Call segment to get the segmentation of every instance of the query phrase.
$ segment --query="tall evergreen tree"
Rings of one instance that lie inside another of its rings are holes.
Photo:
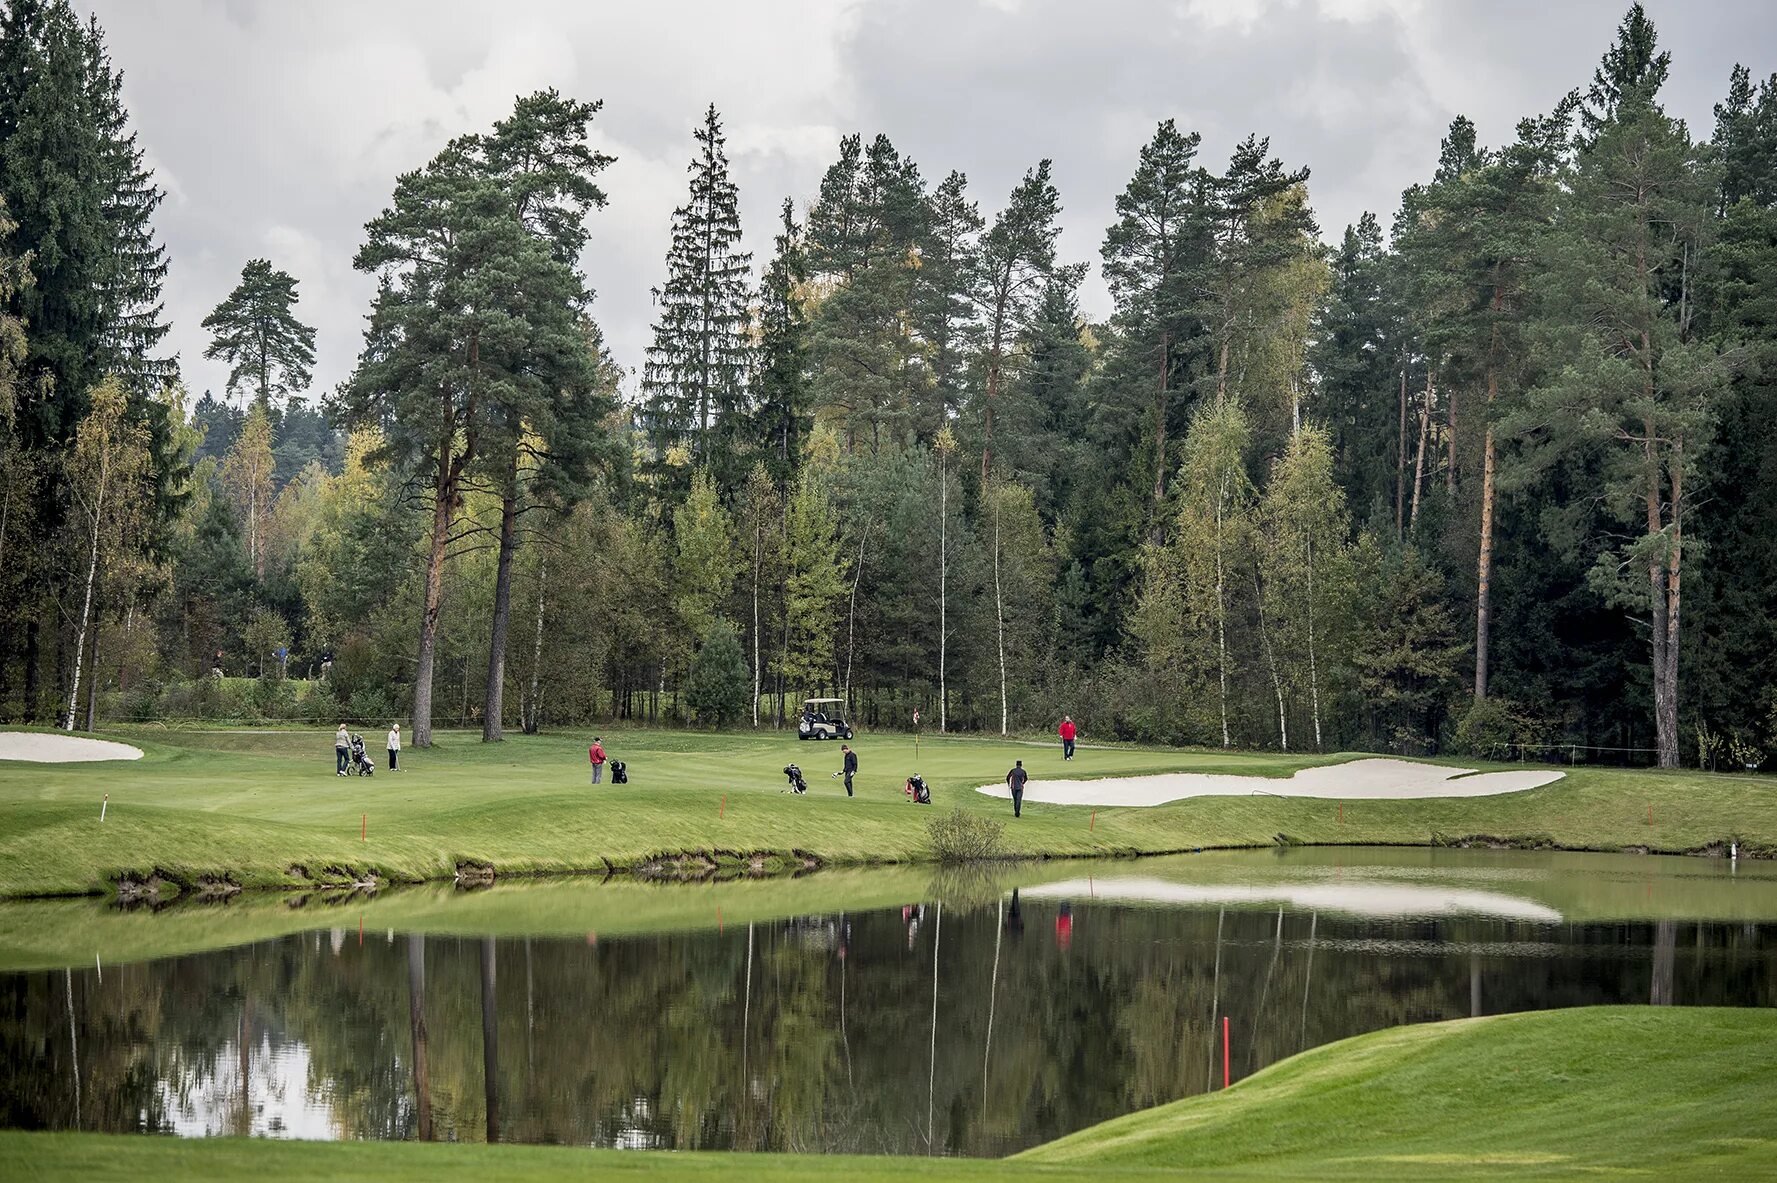
[[[580,398],[590,360],[582,320],[586,286],[549,237],[535,232],[518,213],[523,190],[505,177],[483,136],[457,138],[423,169],[400,177],[391,206],[369,224],[354,266],[381,277],[358,367],[332,400],[335,411],[348,425],[385,427],[384,452],[429,496],[431,515],[414,681],[414,744],[423,748],[432,742],[432,689],[447,557],[455,543],[466,479],[487,458],[483,449],[525,418],[515,408],[545,408],[565,391]]]
[[[802,228],[794,221],[792,201],[785,199],[773,258],[765,273],[760,294],[759,333],[759,366],[755,372],[753,401],[758,422],[755,433],[769,470],[779,487],[786,486],[800,459],[801,445],[811,425],[807,369],[809,348],[805,290],[809,276],[807,249]]]
[[[1660,109],[1657,93],[1668,59],[1653,50],[1653,28],[1637,5],[1625,20],[1582,109],[1586,131],[1560,230],[1550,252],[1553,276],[1576,333],[1571,358],[1538,392],[1524,419],[1541,427],[1536,441],[1568,457],[1596,458],[1603,487],[1590,491],[1610,520],[1630,529],[1624,545],[1596,544],[1592,583],[1612,604],[1628,609],[1648,630],[1655,740],[1661,767],[1676,767],[1679,757],[1679,675],[1687,527],[1710,475],[1706,461],[1725,374],[1714,346],[1696,339],[1693,322],[1695,261],[1705,242],[1714,195],[1683,125]]]
[[[979,296],[984,342],[981,426],[982,478],[985,482],[992,465],[994,414],[1004,398],[1003,389],[1012,378],[1010,357],[1013,347],[1030,326],[1048,277],[1055,270],[1055,245],[1058,235],[1059,195],[1050,178],[1051,161],[1043,160],[1023,178],[983,239],[981,247]]]
[[[751,354],[749,300],[750,254],[739,249],[741,235],[736,187],[729,176],[721,125],[713,103],[695,137],[700,148],[690,167],[690,199],[674,212],[665,286],[655,292],[659,310],[643,376],[645,419],[658,473],[669,479],[674,496],[686,487],[687,464],[708,468],[724,491],[737,489],[744,475],[743,446]]]
[[[315,330],[296,318],[297,280],[263,258],[246,262],[236,288],[204,318],[201,326],[212,334],[204,356],[231,364],[226,388],[231,395],[244,388],[251,389],[258,406],[270,410],[273,395],[293,396],[308,388],[314,357]]]
[[[1108,229],[1101,250],[1104,277],[1117,306],[1114,321],[1126,355],[1127,381],[1148,392],[1149,422],[1144,431],[1152,475],[1149,519],[1157,533],[1169,467],[1168,433],[1177,416],[1173,403],[1192,350],[1201,349],[1202,324],[1194,308],[1194,286],[1206,259],[1208,244],[1204,205],[1207,178],[1195,162],[1200,136],[1178,132],[1173,120],[1165,120],[1141,151],[1135,174],[1115,202],[1119,220]]]

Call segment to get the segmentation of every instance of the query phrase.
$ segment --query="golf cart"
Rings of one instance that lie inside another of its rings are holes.
[[[850,739],[853,735],[852,727],[838,713],[839,706],[845,701],[839,698],[810,698],[805,701],[798,723],[798,740],[809,740]],[[829,707],[834,712],[829,715]]]

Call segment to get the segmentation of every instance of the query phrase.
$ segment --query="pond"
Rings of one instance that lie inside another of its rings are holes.
[[[323,1138],[489,1140],[610,1146],[1000,1156],[1136,1109],[1222,1086],[1224,1059],[1234,1080],[1311,1046],[1396,1024],[1600,1003],[1777,1005],[1777,876],[1768,865],[1640,857],[1347,849],[1233,853],[938,875],[894,871],[811,876],[788,885],[500,885],[488,891],[363,901],[263,899],[142,916],[89,902],[9,905],[0,916],[0,955],[18,960],[22,932],[63,940],[63,968],[0,972],[0,1124],[11,1127]],[[207,951],[106,964],[107,951],[159,930]],[[610,920],[641,909],[629,892],[647,897],[650,920],[638,930]]]

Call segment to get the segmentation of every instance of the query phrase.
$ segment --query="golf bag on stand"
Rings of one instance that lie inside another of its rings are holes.
[[[904,791],[916,805],[931,805],[930,791],[922,776],[915,774],[907,779]]]

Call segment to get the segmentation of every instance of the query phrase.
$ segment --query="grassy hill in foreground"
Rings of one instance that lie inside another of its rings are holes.
[[[1216,1180],[1362,1179],[1550,1180],[1621,1174],[1652,1178],[1715,1173],[1738,1179],[1777,1178],[1777,1090],[1770,1086],[1770,1065],[1777,1061],[1777,1014],[1756,1010],[1607,1007],[1492,1017],[1393,1029],[1318,1048],[1273,1066],[1227,1090],[1119,1118],[1003,1161],[649,1152],[387,1143],[312,1144],[232,1139],[200,1141],[109,1135],[0,1133],[0,1161],[9,1173],[46,1182],[274,1178],[293,1183],[364,1179],[384,1183],[579,1179],[594,1171],[632,1177],[745,1181],[791,1178],[1045,1180],[1184,1178]]]
[[[245,886],[307,886],[367,875],[396,880],[449,879],[460,863],[491,864],[499,874],[607,869],[671,852],[807,852],[830,864],[927,858],[926,810],[908,804],[900,785],[916,768],[934,783],[937,810],[955,806],[1005,820],[1006,855],[1083,856],[1270,845],[1281,835],[1300,843],[1423,845],[1444,837],[1483,835],[1583,849],[1689,851],[1736,838],[1765,850],[1777,849],[1777,781],[1743,776],[1578,768],[1546,788],[1498,796],[1440,800],[1336,802],[1265,796],[1202,798],[1148,809],[1033,805],[1014,823],[1005,802],[973,792],[1022,756],[1036,780],[1185,771],[1277,776],[1347,757],[1112,746],[1086,750],[1064,770],[1057,747],[973,738],[925,739],[917,751],[908,735],[858,737],[863,766],[854,799],[825,775],[839,764],[837,745],[799,743],[790,735],[638,731],[606,734],[609,749],[632,766],[629,786],[588,786],[584,735],[517,737],[495,746],[463,733],[442,735],[435,749],[404,753],[404,772],[363,780],[334,777],[330,732],[262,731],[110,733],[146,749],[142,761],[53,765],[0,762],[0,896],[101,892],[122,872],[164,871],[190,882],[212,875]],[[811,775],[806,797],[784,795],[782,767],[793,759]],[[98,820],[104,794],[110,794],[107,820]]]

